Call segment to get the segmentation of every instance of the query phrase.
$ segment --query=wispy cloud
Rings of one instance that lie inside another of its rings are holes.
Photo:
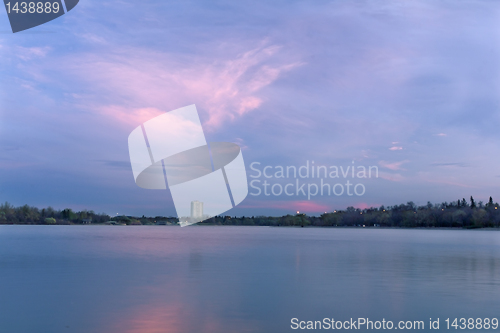
[[[107,105],[103,106],[96,106],[95,109],[104,115],[109,117],[122,123],[138,126],[146,121],[155,117],[165,112],[171,110],[160,110],[156,108],[149,107],[143,108],[132,108],[124,106],[118,105]]]
[[[266,201],[260,202],[255,206],[246,204],[242,204],[240,208],[268,208],[285,210],[289,210],[291,215],[298,211],[302,213],[303,212],[321,212],[330,211],[332,208],[328,205],[312,201],[304,200],[296,200],[294,201]]]
[[[242,150],[244,150],[248,149],[248,146],[247,146],[242,138],[237,138],[232,141],[237,144]]]
[[[393,174],[381,171],[379,173],[379,178],[380,178],[394,182],[399,182],[404,180],[405,178],[400,174],[399,173]]]
[[[114,168],[130,170],[131,165],[129,161],[125,161],[109,160],[95,160],[107,166]]]
[[[402,165],[409,162],[409,160],[402,160],[404,161],[394,162],[379,161],[379,165],[385,168],[392,170],[405,170],[401,168]]]
[[[50,52],[51,48],[47,46],[43,47],[26,47],[18,46],[14,48],[16,56],[20,59],[24,61],[28,61],[37,58],[42,58],[44,57]]]
[[[76,34],[77,37],[81,38],[86,41],[90,43],[97,44],[107,44],[107,42],[105,38],[96,34],[90,33],[84,33],[80,34]]]
[[[232,120],[260,107],[264,101],[259,92],[271,84],[283,74],[302,64],[296,61],[272,62],[273,58],[280,56],[281,48],[276,45],[267,45],[267,41],[242,53],[227,56],[219,55],[215,58],[191,55],[181,59],[173,54],[156,52],[143,49],[129,49],[111,54],[85,54],[74,60],[68,71],[93,85],[108,97],[93,103],[101,103],[96,110],[113,117],[120,122],[135,123],[151,116],[187,105],[196,103],[201,112],[207,114],[205,123],[210,128],[217,127],[226,121]],[[106,100],[113,100],[114,104],[108,104]]]
[[[373,207],[378,207],[382,205],[378,204],[370,204],[362,202],[358,203],[357,203],[351,206],[355,207],[353,208],[365,209]]]
[[[452,180],[442,179],[438,179],[425,177],[421,177],[422,180],[427,182],[432,183],[441,184],[455,187],[472,188],[479,188],[479,186],[475,186],[458,182]]]
[[[433,166],[446,167],[458,167],[463,168],[470,167],[470,164],[459,162],[450,162],[446,163],[434,163],[430,164]]]

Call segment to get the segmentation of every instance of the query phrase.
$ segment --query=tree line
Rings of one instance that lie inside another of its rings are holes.
[[[86,221],[90,221],[93,223],[103,223],[110,220],[110,216],[104,213],[98,214],[91,210],[74,211],[70,209],[57,210],[51,207],[40,209],[36,207],[25,205],[19,207],[15,207],[7,202],[0,205],[0,224],[74,224],[83,223]]]
[[[235,217],[227,216],[216,216],[206,220],[199,224],[226,225],[287,226],[356,227],[394,227],[417,228],[447,227],[458,228],[471,228],[500,227],[500,209],[498,203],[494,203],[492,197],[485,205],[482,201],[476,202],[471,195],[469,202],[464,198],[460,200],[438,204],[428,203],[422,206],[417,206],[412,202],[386,207],[382,206],[377,208],[372,207],[364,209],[349,207],[344,210],[336,210],[315,216],[298,213],[278,217],[270,216]],[[159,224],[164,225],[177,224],[178,218],[161,216],[151,217],[116,216],[112,217],[104,213],[96,213],[91,210],[74,211],[68,208],[61,210],[57,210],[50,207],[41,209],[27,205],[16,207],[8,203],[0,204],[0,224],[84,224],[88,223],[97,224],[111,223],[133,225],[146,225]]]
[[[342,210],[327,212],[319,216],[310,216],[298,213],[279,217],[260,216],[240,217],[218,216],[205,221],[200,224],[233,225],[287,226],[356,227],[389,227],[422,228],[444,227],[459,228],[471,228],[500,227],[500,209],[498,203],[494,203],[490,196],[488,203],[478,202],[471,196],[469,201],[463,199],[451,202],[444,202],[440,204],[433,204],[429,202],[425,205],[419,207],[412,202],[393,206],[361,209],[352,207]]]

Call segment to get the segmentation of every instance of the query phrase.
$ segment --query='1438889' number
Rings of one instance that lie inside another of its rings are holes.
[[[497,318],[483,318],[485,319],[479,318],[455,318],[453,321],[449,318],[445,320],[447,324],[447,329],[453,328],[458,329],[467,329],[471,330],[474,329],[478,330],[485,329],[497,329],[499,326],[499,322]]]
[[[8,14],[13,13],[29,13],[33,14],[36,13],[40,14],[45,13],[47,14],[52,13],[58,13],[60,9],[59,3],[55,2],[51,3],[52,2],[16,2],[11,6],[10,2],[6,4]]]

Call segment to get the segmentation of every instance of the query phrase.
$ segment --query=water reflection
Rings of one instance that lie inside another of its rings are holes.
[[[112,333],[182,333],[187,331],[185,327],[186,323],[182,315],[182,309],[173,305],[157,304],[152,305],[138,306],[127,313],[121,314],[120,318],[116,318],[114,323],[106,330],[102,330]]]
[[[498,232],[459,231],[326,229],[314,228],[198,227],[189,228],[163,227],[137,227],[9,226],[0,228],[0,298],[0,322],[6,331],[19,333],[40,331],[63,332],[149,333],[154,332],[291,332],[290,321],[293,316],[317,321],[325,317],[345,318],[356,317],[385,318],[391,320],[426,320],[430,317],[493,317],[500,306],[500,245]]]

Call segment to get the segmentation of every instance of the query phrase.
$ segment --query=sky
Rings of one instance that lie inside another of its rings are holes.
[[[225,214],[233,216],[282,215],[299,211],[313,215],[348,207],[388,206],[412,201],[419,205],[469,198],[500,201],[500,2],[483,0],[469,1],[180,1],[82,0],[71,12],[43,25],[13,35],[6,12],[0,13],[0,201],[17,205],[95,210],[113,215],[176,216],[169,190],[144,190],[135,184],[130,164],[127,139],[132,130],[160,114],[195,103],[208,141],[235,142],[241,147],[249,183],[255,180],[245,201]],[[275,178],[276,166],[302,166],[314,164],[340,168],[377,166],[378,178],[343,177],[322,179],[330,184],[363,184],[363,195],[307,195],[307,184],[320,185],[321,178]],[[292,182],[293,195],[264,195],[263,181],[267,180],[277,190]],[[266,165],[273,178],[256,177]],[[294,190],[297,181],[305,186],[305,195]]]

